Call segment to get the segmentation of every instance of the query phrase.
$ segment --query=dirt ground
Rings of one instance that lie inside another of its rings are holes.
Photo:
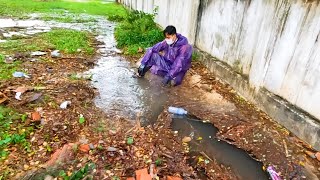
[[[35,126],[35,132],[28,138],[31,142],[31,152],[26,152],[17,146],[10,146],[10,156],[0,165],[0,170],[8,172],[7,179],[40,179],[58,177],[63,180],[64,175],[58,173],[62,170],[66,175],[77,174],[83,178],[106,179],[125,179],[136,176],[138,170],[148,169],[144,176],[151,175],[163,179],[169,179],[173,177],[184,179],[237,179],[236,175],[229,169],[218,163],[214,160],[209,163],[198,162],[195,156],[186,152],[187,143],[182,143],[182,139],[173,132],[170,127],[171,117],[165,110],[160,116],[156,124],[152,126],[141,127],[139,120],[127,120],[122,117],[110,117],[95,106],[93,99],[97,94],[95,90],[90,84],[91,80],[75,76],[76,73],[83,72],[95,66],[94,56],[86,57],[87,56],[55,58],[45,56],[35,61],[23,56],[23,68],[33,76],[29,79],[15,78],[1,82],[0,91],[10,99],[3,103],[21,113],[28,113],[29,117],[23,126]],[[310,147],[291,134],[284,128],[276,123],[265,114],[235,94],[231,87],[220,82],[199,63],[193,63],[193,66],[185,80],[182,86],[172,88],[168,104],[183,107],[192,114],[203,120],[210,120],[219,130],[218,137],[245,150],[256,160],[263,162],[264,166],[273,165],[284,179],[303,179],[306,173],[305,168],[312,174],[319,177],[319,162],[306,155],[305,150],[313,151]],[[22,95],[22,101],[15,100],[15,90],[19,87],[26,87],[26,91]],[[66,109],[62,109],[58,106],[65,101],[72,101]],[[83,173],[78,173],[89,164],[94,164],[95,168],[89,168]],[[35,120],[31,114],[38,111],[42,118]],[[85,123],[79,123],[80,113],[85,117]]]
[[[309,151],[314,152],[309,145],[300,140],[283,127],[275,122],[263,112],[237,95],[233,89],[216,78],[213,74],[209,73],[207,69],[199,63],[194,63],[185,83],[180,87],[175,88],[172,92],[171,104],[183,107],[190,113],[203,120],[208,120],[214,124],[219,130],[218,137],[229,143],[247,151],[254,159],[263,162],[264,167],[272,165],[280,172],[282,177],[286,179],[304,179],[308,178],[317,179],[320,177],[319,168],[319,161],[311,158],[304,152]]]

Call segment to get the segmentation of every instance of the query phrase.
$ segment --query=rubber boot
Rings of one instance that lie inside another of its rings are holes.
[[[144,77],[147,71],[149,71],[151,68],[151,66],[146,66],[140,71],[138,71],[138,73],[140,77]]]

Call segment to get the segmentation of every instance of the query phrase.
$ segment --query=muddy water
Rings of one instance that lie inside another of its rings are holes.
[[[161,78],[157,76],[149,74],[143,79],[136,79],[131,77],[136,68],[135,64],[131,64],[120,56],[113,35],[115,25],[101,17],[97,16],[79,15],[83,18],[95,18],[96,22],[80,23],[62,23],[51,21],[47,22],[36,20],[24,20],[0,19],[0,33],[2,33],[2,39],[0,36],[0,43],[5,41],[13,35],[30,36],[38,33],[50,31],[53,28],[68,28],[78,30],[86,30],[97,34],[97,40],[103,44],[99,46],[97,64],[93,69],[84,74],[92,74],[93,79],[92,84],[100,92],[95,101],[96,105],[105,111],[108,115],[116,115],[123,116],[130,119],[136,119],[137,114],[141,113],[142,122],[151,123],[156,121],[158,115],[163,111],[163,107],[168,98],[168,92],[170,89],[161,87]],[[218,142],[217,140],[208,138],[210,136],[215,137],[216,129],[208,124],[204,124],[188,121],[174,120],[173,127],[183,133],[182,135],[188,135],[194,131],[196,135],[203,137],[205,145],[195,143],[192,147],[196,150],[205,151],[210,157],[215,158],[221,163],[231,167],[239,176],[242,179],[267,179],[261,168],[261,164],[257,163],[242,151],[223,142]],[[37,13],[31,17],[38,18]]]
[[[95,68],[90,72],[93,72],[93,85],[98,89],[100,94],[96,99],[96,105],[104,110],[109,114],[124,116],[134,120],[140,112],[141,116],[141,120],[145,123],[154,122],[159,114],[163,111],[163,105],[165,104],[167,97],[166,89],[161,87],[161,80],[158,76],[150,75],[143,79],[136,79],[131,77],[136,69],[134,65],[117,56],[110,56],[108,57],[102,57]]]
[[[193,136],[193,139],[190,144],[190,151],[195,152],[205,152],[208,156],[216,159],[220,163],[227,167],[230,167],[233,172],[237,175],[239,179],[246,180],[268,180],[268,176],[262,169],[262,163],[259,163],[251,158],[245,151],[227,143],[219,140],[215,138],[215,134],[217,133],[218,129],[209,123],[205,123],[199,120],[183,117],[175,117],[173,120],[172,126],[174,130],[178,131],[179,135],[183,137],[186,136]],[[204,138],[201,141],[195,140],[199,137]]]

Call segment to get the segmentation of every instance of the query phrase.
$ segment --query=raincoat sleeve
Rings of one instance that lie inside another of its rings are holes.
[[[191,65],[192,47],[191,45],[186,45],[182,47],[181,47],[179,51],[178,55],[174,61],[168,74],[171,79],[175,78],[179,72],[180,72],[183,70],[189,69],[189,68]]]
[[[161,41],[163,42],[160,42],[156,44],[152,47],[148,49],[141,62],[141,64],[147,64],[147,61],[150,60],[151,57],[153,53],[158,53],[163,50],[164,50],[166,46],[166,42],[165,41]]]

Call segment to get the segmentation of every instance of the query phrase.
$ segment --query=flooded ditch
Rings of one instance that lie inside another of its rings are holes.
[[[135,119],[140,112],[142,123],[151,124],[155,122],[159,114],[163,111],[168,99],[170,98],[169,94],[170,88],[165,88],[161,86],[161,78],[155,75],[149,74],[143,79],[138,79],[132,78],[133,71],[136,71],[136,65],[129,62],[119,55],[120,51],[116,48],[116,44],[113,35],[115,24],[110,22],[99,16],[88,16],[88,18],[94,18],[97,22],[79,23],[60,23],[52,21],[47,22],[38,20],[21,20],[17,21],[10,19],[0,19],[0,31],[5,39],[0,39],[0,43],[5,41],[13,35],[27,36],[31,36],[35,34],[49,31],[53,28],[66,28],[94,32],[98,36],[95,38],[103,44],[99,46],[98,53],[100,54],[94,68],[85,73],[92,75],[92,85],[98,90],[99,94],[95,100],[96,105],[103,110],[107,114],[111,116],[123,116],[130,119]],[[267,175],[262,169],[262,164],[251,158],[246,152],[231,145],[225,142],[217,140],[215,136],[218,130],[211,124],[184,118],[174,118],[172,125],[173,130],[177,130],[181,136],[189,136],[193,132],[195,137],[202,137],[203,141],[191,141],[191,150],[194,152],[205,152],[209,157],[230,168],[238,175],[239,179],[244,179],[248,180],[253,179],[268,179]],[[13,27],[17,31],[12,31]]]

